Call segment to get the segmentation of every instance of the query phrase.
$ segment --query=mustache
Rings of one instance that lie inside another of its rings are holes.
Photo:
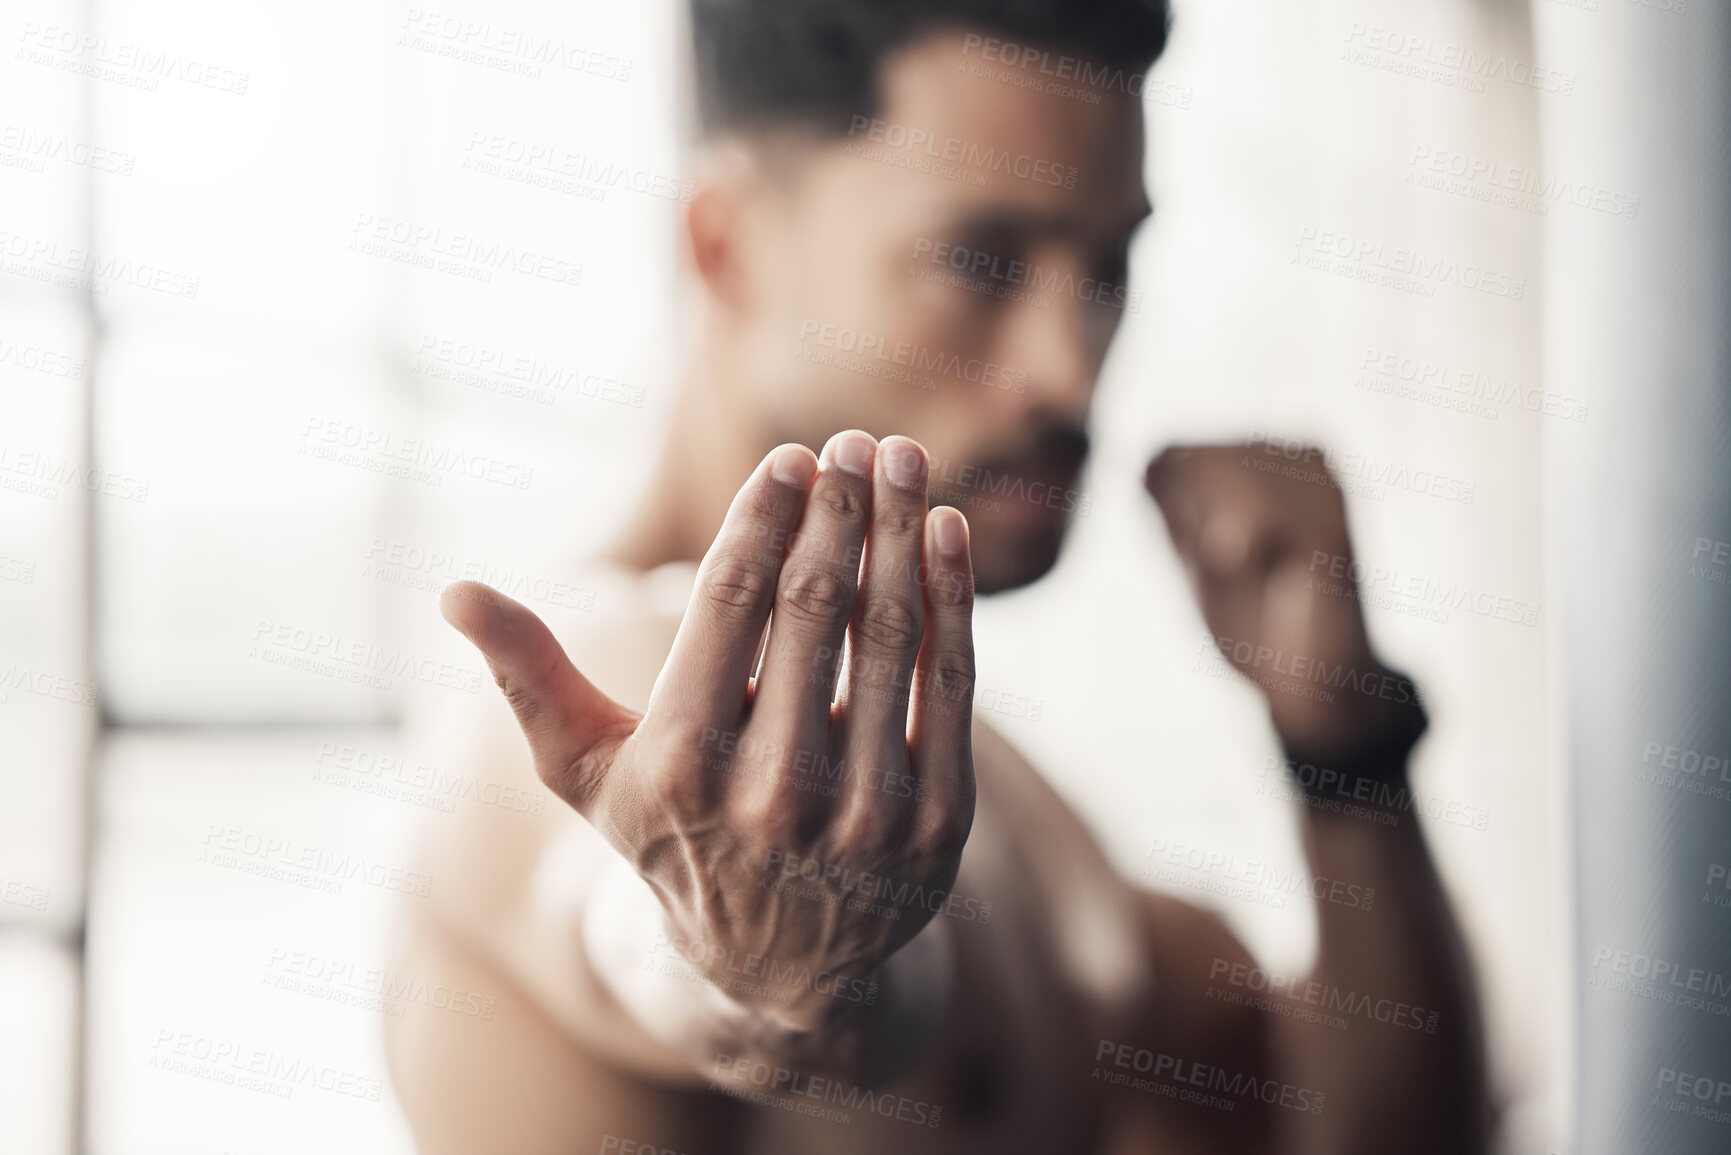
[[[1081,426],[1068,423],[1051,423],[1041,427],[1022,442],[986,456],[981,465],[1010,472],[1079,472],[1091,449],[1091,439]]]

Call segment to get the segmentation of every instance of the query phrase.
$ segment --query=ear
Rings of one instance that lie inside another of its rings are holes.
[[[756,237],[757,217],[768,190],[760,163],[745,144],[733,143],[714,148],[702,163],[695,192],[685,214],[686,231],[695,270],[710,296],[728,311],[744,310],[751,304],[754,273],[751,262],[761,258]]]

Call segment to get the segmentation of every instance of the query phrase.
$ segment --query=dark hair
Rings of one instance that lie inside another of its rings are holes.
[[[879,107],[879,67],[886,55],[926,33],[947,28],[987,34],[1025,47],[1069,54],[1095,65],[1073,84],[1140,92],[1139,72],[1153,63],[1165,46],[1169,21],[1167,0],[689,0],[700,123],[705,134],[796,126],[836,135],[847,132],[852,116],[876,114]]]

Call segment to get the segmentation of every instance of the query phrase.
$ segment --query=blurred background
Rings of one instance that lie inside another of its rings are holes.
[[[539,604],[607,613],[606,592],[575,589],[542,562],[549,544],[599,543],[627,517],[677,395],[682,349],[677,231],[689,124],[678,0],[258,6],[189,1],[4,2],[0,64],[0,1151],[255,1153],[411,1150],[383,1062],[382,1016],[438,1012],[371,1001],[416,823],[428,811],[483,804],[406,751],[398,726],[410,702],[469,692],[482,664],[447,639],[434,602],[449,580],[479,577]],[[1723,392],[1723,232],[1655,243],[1681,212],[1709,217],[1724,184],[1687,144],[1722,125],[1727,18],[1721,0],[1177,0],[1174,37],[1145,94],[1154,216],[1134,248],[1130,312],[1101,381],[1084,516],[1051,578],[980,608],[981,711],[1033,757],[1134,877],[1154,846],[1178,843],[1295,869],[1301,860],[1258,699],[1217,661],[1139,476],[1149,454],[1174,441],[1293,437],[1327,444],[1344,482],[1376,642],[1427,689],[1434,722],[1416,767],[1429,833],[1479,964],[1508,1153],[1577,1149],[1583,1000],[1571,739],[1580,724],[1569,607],[1615,607],[1616,590],[1580,602],[1579,542],[1615,555],[1618,541],[1582,496],[1596,484],[1627,496],[1664,472],[1663,437],[1629,478],[1604,452],[1663,384],[1596,349],[1615,320],[1669,315],[1666,276],[1698,276],[1721,294],[1662,331],[1688,397]],[[1303,968],[1315,936],[1301,895],[1221,898],[1197,872],[1146,883],[1220,910],[1273,970]],[[1691,570],[1727,538],[1709,508],[1639,553],[1725,620],[1725,574]],[[261,846],[366,863],[333,893],[257,870]],[[224,1081],[219,1055],[259,1052],[334,1074],[330,1085]],[[1684,719],[1647,737],[1699,751]],[[410,442],[460,466],[403,467]],[[519,50],[538,41],[564,45],[565,68]],[[1721,457],[1688,493],[1724,489]],[[1643,745],[1609,751],[1630,778]],[[1691,677],[1709,705],[1726,684]],[[350,659],[308,661],[325,641]]]

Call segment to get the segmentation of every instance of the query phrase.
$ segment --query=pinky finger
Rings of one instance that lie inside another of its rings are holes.
[[[925,529],[926,595],[926,628],[916,666],[910,721],[910,745],[915,772],[936,805],[926,808],[945,833],[964,838],[973,809],[974,783],[971,749],[971,710],[975,684],[975,662],[971,627],[974,590],[967,523],[958,510],[939,506],[928,513]]]

